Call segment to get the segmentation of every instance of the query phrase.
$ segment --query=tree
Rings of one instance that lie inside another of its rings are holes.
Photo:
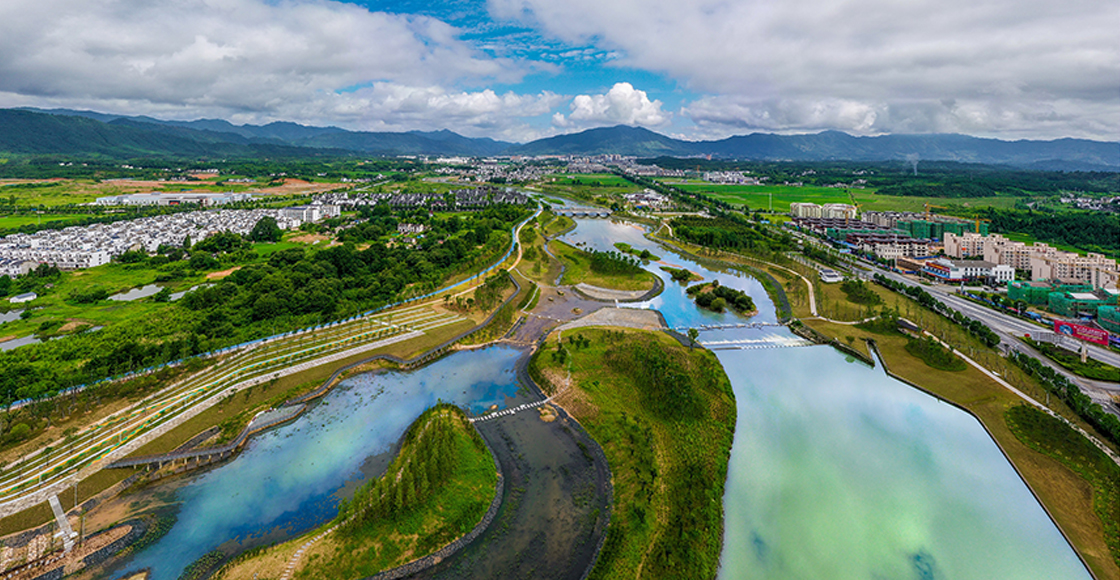
[[[690,339],[690,343],[689,347],[691,351],[696,344],[697,339],[700,332],[695,328],[689,328],[687,332],[689,339]]]
[[[282,232],[277,223],[276,219],[270,216],[266,216],[259,219],[253,228],[249,236],[252,241],[259,242],[270,242],[274,243],[280,241],[282,236]]]

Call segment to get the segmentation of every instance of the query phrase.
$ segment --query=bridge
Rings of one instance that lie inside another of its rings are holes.
[[[776,327],[784,326],[783,324],[775,322],[750,322],[747,323],[711,324],[706,325],[684,326],[676,327],[672,329],[678,332],[686,333],[689,329],[694,328],[699,331],[705,331],[720,330],[738,328],[753,328]]]
[[[798,337],[771,336],[755,339],[738,339],[719,341],[700,341],[699,344],[711,350],[748,350],[813,346],[817,343]]]
[[[519,412],[538,407],[547,403],[551,400],[551,397],[545,399],[520,405],[519,406],[497,411],[489,412],[480,416],[468,418],[470,422],[473,423],[485,421],[515,414]]]
[[[248,439],[251,435],[291,420],[299,416],[306,408],[305,403],[263,411],[257,414],[234,440],[224,445],[214,447],[194,448],[189,446],[185,448],[167,453],[120,459],[107,465],[106,468],[119,468],[142,467],[159,469],[166,464],[190,464],[194,467],[225,459],[233,455]]]
[[[570,217],[593,218],[607,218],[612,215],[612,211],[607,209],[589,208],[559,208],[554,210],[555,215]]]

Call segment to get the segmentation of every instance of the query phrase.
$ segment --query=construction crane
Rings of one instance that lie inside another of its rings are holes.
[[[947,207],[934,205],[927,203],[924,204],[925,212],[925,220],[930,222],[931,215],[930,208],[945,209],[950,209]]]
[[[986,219],[977,217],[973,219],[975,219],[975,233],[980,233],[980,223],[983,222],[987,223],[991,223],[991,220]]]

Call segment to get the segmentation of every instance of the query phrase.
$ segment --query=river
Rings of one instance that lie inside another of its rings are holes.
[[[903,579],[926,580],[988,578],[1055,580],[1091,578],[1083,564],[979,422],[970,415],[825,346],[715,351],[732,383],[737,398],[738,416],[725,495],[725,539],[719,577],[723,579]],[[649,251],[670,262],[749,293],[760,309],[752,321],[775,321],[774,307],[759,282],[728,271],[714,271],[645,239],[641,227],[602,220],[580,220],[578,228],[563,239],[607,251],[618,241]],[[665,293],[639,307],[658,308],[672,327],[727,323],[741,320],[735,315],[700,311],[657,265],[648,267],[666,282]],[[784,327],[701,332],[700,342],[747,339],[782,344],[778,337],[791,335]]]
[[[1064,579],[1089,578],[1089,573],[979,423],[967,414],[826,347],[778,348],[796,341],[784,327],[702,332],[700,341],[749,340],[776,348],[716,351],[731,380],[738,402],[738,419],[725,496],[725,534],[720,579],[869,578],[931,580],[967,578]],[[498,347],[455,353],[415,372],[360,375],[347,379],[300,419],[254,438],[236,460],[181,481],[174,491],[180,519],[168,534],[117,571],[151,568],[154,580],[174,580],[188,563],[218,546],[242,548],[282,539],[315,527],[334,515],[338,501],[362,479],[378,474],[404,429],[427,407],[442,399],[474,409],[518,404],[531,394],[519,389],[513,370],[521,351]],[[620,241],[661,256],[664,261],[750,293],[760,310],[752,321],[775,322],[774,307],[759,282],[734,272],[713,270],[648,241],[641,227],[602,220],[578,220],[579,227],[563,239],[607,251]],[[664,293],[635,307],[659,309],[672,327],[741,322],[736,315],[701,311],[656,263],[648,267],[666,282]],[[484,538],[459,558],[467,564],[488,559],[480,550],[528,549],[509,534],[507,543]],[[562,437],[517,414],[503,429],[517,430],[519,420],[537,437]],[[472,568],[464,577],[504,577],[512,568]],[[565,487],[541,483],[554,496]],[[521,562],[520,554],[492,555]],[[499,419],[486,429],[496,429],[508,419]],[[537,443],[543,457],[549,446]]]

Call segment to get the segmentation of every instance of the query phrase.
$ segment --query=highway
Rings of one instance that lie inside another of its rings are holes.
[[[988,326],[1000,337],[1002,349],[1023,353],[1033,357],[1061,374],[1076,385],[1088,396],[1108,412],[1120,418],[1120,408],[1112,401],[1112,396],[1120,393],[1120,382],[1110,382],[1088,379],[1075,375],[1017,339],[1027,334],[1033,335],[1051,330],[1043,326],[979,305],[952,293],[953,287],[944,285],[923,285],[906,276],[865,263],[854,265],[862,278],[871,279],[875,272],[909,286],[919,286],[948,306],[971,318],[978,320]],[[1088,356],[1099,361],[1120,368],[1120,354],[1089,343]]]

